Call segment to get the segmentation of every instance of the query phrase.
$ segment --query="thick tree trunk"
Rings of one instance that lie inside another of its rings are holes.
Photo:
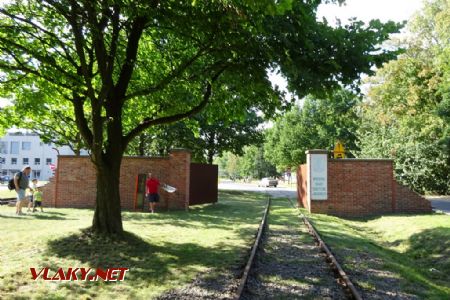
[[[119,235],[123,233],[121,214],[120,194],[119,190],[120,166],[121,157],[119,157],[117,161],[111,164],[101,166],[97,166],[97,190],[95,211],[93,221],[92,230],[97,233],[111,235],[117,234]]]

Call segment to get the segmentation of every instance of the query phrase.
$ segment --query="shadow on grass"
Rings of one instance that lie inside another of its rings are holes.
[[[410,237],[409,242],[411,248],[405,253],[397,252],[377,243],[364,233],[359,226],[346,224],[334,225],[328,221],[314,219],[313,223],[319,233],[358,288],[362,290],[362,298],[382,298],[394,294],[401,298],[413,298],[417,296],[421,298],[448,299],[450,295],[448,280],[450,230],[446,228],[436,228],[423,231]],[[434,264],[441,263],[446,260],[446,271]],[[362,234],[355,234],[350,231],[345,231],[346,226]],[[437,254],[442,260],[433,261]],[[433,274],[433,269],[440,269]],[[441,274],[440,279],[435,275]],[[368,218],[358,219],[364,221]],[[444,255],[439,254],[443,251]]]
[[[157,214],[124,212],[122,215],[123,220],[138,224],[141,223],[162,223],[187,228],[202,228],[231,230],[234,225],[243,223],[252,224],[259,224],[262,217],[266,201],[264,197],[250,193],[238,192],[228,193],[228,197],[224,196],[219,203],[199,205],[190,208],[189,212],[183,211],[176,211],[162,212]],[[234,197],[239,196],[239,198],[231,198]]]
[[[21,220],[19,219],[26,220],[34,219],[47,220],[78,220],[77,218],[63,217],[67,214],[52,212],[36,212],[34,213],[27,213],[20,216],[12,215],[8,215],[0,214],[0,218],[9,219],[14,219]]]
[[[428,266],[428,270],[432,278],[439,281],[446,282],[450,289],[450,228],[446,227],[438,227],[436,228],[428,229],[413,235],[409,238],[410,247],[406,254],[413,259],[420,265],[426,267]]]
[[[206,247],[193,243],[183,243],[177,244],[168,242],[156,245],[126,231],[121,239],[113,239],[91,234],[87,228],[79,233],[48,242],[47,255],[70,259],[76,259],[82,263],[78,267],[105,268],[112,267],[122,267],[129,268],[126,279],[127,283],[134,289],[147,286],[151,282],[156,285],[178,280],[176,273],[183,277],[190,272],[196,272],[199,266],[208,268],[217,267],[220,262],[237,262],[243,258],[238,256],[242,249],[229,247],[225,244],[219,244],[214,247]],[[60,266],[52,266],[50,261],[48,267],[56,269]],[[77,288],[70,286],[66,287],[71,290]]]

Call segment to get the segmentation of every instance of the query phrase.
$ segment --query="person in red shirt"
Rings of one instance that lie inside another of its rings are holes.
[[[148,177],[146,181],[146,198],[149,203],[149,211],[154,214],[154,210],[156,205],[159,201],[159,197],[158,190],[160,184],[159,180],[155,177],[153,177],[152,173],[148,173]]]

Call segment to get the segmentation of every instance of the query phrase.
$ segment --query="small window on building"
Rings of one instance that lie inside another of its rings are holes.
[[[47,158],[46,161],[46,165],[48,165],[52,163],[52,159],[51,158]]]
[[[20,143],[18,142],[11,142],[10,151],[11,154],[19,154],[19,149]]]
[[[4,157],[0,157],[0,164],[5,164],[6,163],[6,159]]]
[[[34,161],[34,165],[40,165],[40,158],[35,158]]]
[[[34,170],[32,171],[33,175],[32,178],[40,179],[40,173],[42,172]]]
[[[11,163],[12,165],[16,165],[17,163],[17,158],[11,158]]]
[[[31,142],[22,142],[22,150],[31,150]]]
[[[23,158],[23,165],[28,165],[29,163],[29,158]]]
[[[6,154],[8,153],[7,149],[8,147],[7,142],[5,142],[1,141],[0,144],[0,153],[2,154]]]

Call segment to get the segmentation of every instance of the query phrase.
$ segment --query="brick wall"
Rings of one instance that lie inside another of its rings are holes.
[[[161,189],[160,192],[160,205],[165,208],[182,209],[187,209],[189,204],[189,184],[190,162],[190,152],[183,150],[173,150],[169,157],[152,158],[142,157],[124,157],[121,165],[120,186],[120,190],[121,204],[123,209],[134,209],[136,182],[138,174],[144,174],[151,172],[158,177],[161,182],[169,184],[177,188],[176,193],[168,193]],[[65,156],[58,156],[58,167],[55,175],[47,185],[43,189],[44,200],[46,205],[56,207],[76,207],[81,208],[90,207],[94,207],[96,196],[96,178],[94,166],[91,162],[89,157]]]
[[[299,169],[301,170],[298,180],[299,200],[299,205],[309,209],[311,213],[322,213],[341,216],[363,216],[397,212],[431,212],[431,206],[428,200],[397,183],[393,177],[393,164],[392,160],[337,159],[339,160],[330,159],[328,162],[328,200],[322,201],[312,200],[310,209],[307,207],[306,198],[306,193],[300,191],[306,191],[307,182],[306,181],[306,165],[301,165]]]
[[[308,165],[304,164],[298,167],[297,174],[297,192],[300,206],[308,209],[309,211],[309,207],[307,201],[307,188],[306,184],[307,180],[307,166]]]
[[[55,197],[56,180],[56,176],[54,176],[50,178],[48,183],[44,186],[42,188],[43,195],[44,201],[45,199],[44,205],[50,207],[55,207],[55,200],[54,195]]]
[[[430,201],[426,199],[419,194],[413,191],[407,187],[402,185],[396,182],[394,188],[396,192],[396,210],[399,212],[417,213],[420,212],[430,212],[432,209]]]

